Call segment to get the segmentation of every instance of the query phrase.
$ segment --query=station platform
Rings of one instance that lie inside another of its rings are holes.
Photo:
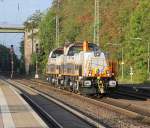
[[[5,83],[1,80],[0,81],[0,128],[48,128],[48,127],[44,122],[28,104],[18,93],[13,87]]]

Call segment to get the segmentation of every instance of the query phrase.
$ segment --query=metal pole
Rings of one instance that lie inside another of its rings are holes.
[[[150,70],[150,64],[149,66],[150,62],[150,58],[149,60],[150,54],[149,50],[150,52],[149,46],[150,48],[149,43],[148,41],[148,51],[147,56],[148,54],[147,59],[148,63],[147,68],[148,78],[149,76],[149,70],[150,72],[149,68]]]
[[[94,38],[93,36],[93,42],[97,44],[99,47],[99,37],[100,29],[99,31],[100,25],[99,27],[100,23],[100,19],[98,18],[100,18],[100,14],[99,10],[101,10],[99,8],[100,4],[99,0],[95,0],[95,4],[94,17],[94,36],[93,34]]]
[[[33,40],[34,42],[33,33],[33,23],[31,23],[32,27],[32,55],[33,53]]]
[[[58,27],[59,29],[58,24],[59,20],[58,22],[58,16],[56,16],[56,46],[59,47],[59,32],[58,32],[59,30]]]
[[[13,54],[12,52],[11,57],[11,70],[12,68],[11,73],[11,80],[13,77],[14,67]]]
[[[97,3],[97,45],[100,46],[99,42],[100,43],[99,41],[100,39],[99,35],[100,37],[99,33],[100,35],[100,1],[98,0]]]
[[[133,69],[134,68],[130,67],[130,71],[131,83],[133,83]]]
[[[56,17],[56,44],[58,48],[59,46],[59,8],[60,4],[59,6],[60,2],[61,1],[57,0],[57,4]]]
[[[131,83],[133,83],[133,79],[131,74]]]
[[[36,57],[36,74],[38,74],[38,65],[37,54]]]
[[[38,71],[38,53],[39,51],[38,44],[36,44],[36,65],[35,78],[39,78]]]
[[[96,38],[95,40],[96,36],[96,0],[95,0],[95,4],[94,13],[94,33],[93,37],[94,35],[93,39],[93,43],[96,43]]]
[[[38,71],[38,63],[37,54],[36,57],[36,67],[35,78],[39,79],[37,78],[39,78]]]
[[[13,77],[14,69],[14,65],[13,54],[14,50],[13,49],[13,45],[11,45],[11,52],[10,50],[11,54],[11,80]]]
[[[123,51],[123,47],[122,50],[122,64],[121,62],[122,66],[122,81],[124,78],[124,64]]]

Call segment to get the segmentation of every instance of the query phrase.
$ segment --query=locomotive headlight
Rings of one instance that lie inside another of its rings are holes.
[[[83,79],[83,77],[81,76],[79,76],[79,80]]]
[[[116,74],[112,73],[112,77],[113,76]]]
[[[53,77],[52,82],[53,83],[55,83],[55,79]]]
[[[84,86],[89,87],[91,86],[91,81],[89,80],[85,80],[84,82]]]
[[[90,70],[88,74],[88,76],[92,76],[92,71]]]
[[[116,87],[117,84],[115,80],[110,80],[109,83],[109,87]]]
[[[110,76],[110,71],[108,69],[106,72],[107,76]]]
[[[95,51],[94,54],[95,58],[97,56],[100,56],[100,51]]]
[[[91,72],[90,74],[89,72],[88,76],[92,76]]]

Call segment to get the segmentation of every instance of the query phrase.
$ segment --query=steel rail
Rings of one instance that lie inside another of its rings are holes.
[[[121,95],[124,95],[138,99],[140,99],[150,101],[149,97],[150,99],[150,95],[141,93],[138,94],[138,93],[131,91],[126,91],[122,89],[116,89],[118,90],[114,93]],[[36,79],[36,81],[31,79],[31,81],[36,82],[43,84],[48,84],[48,82],[47,82],[43,81],[45,82],[41,81],[37,81]]]
[[[129,91],[121,89],[118,89],[117,93],[121,95],[125,95],[128,96],[135,98],[149,101],[150,97],[150,95],[139,92]]]

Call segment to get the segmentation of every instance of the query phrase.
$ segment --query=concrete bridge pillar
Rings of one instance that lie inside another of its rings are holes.
[[[29,32],[26,30],[25,29],[24,40],[24,53],[25,67],[26,74],[29,74],[31,62],[32,48],[32,43],[30,42],[32,42],[30,38],[27,36],[29,36]]]

